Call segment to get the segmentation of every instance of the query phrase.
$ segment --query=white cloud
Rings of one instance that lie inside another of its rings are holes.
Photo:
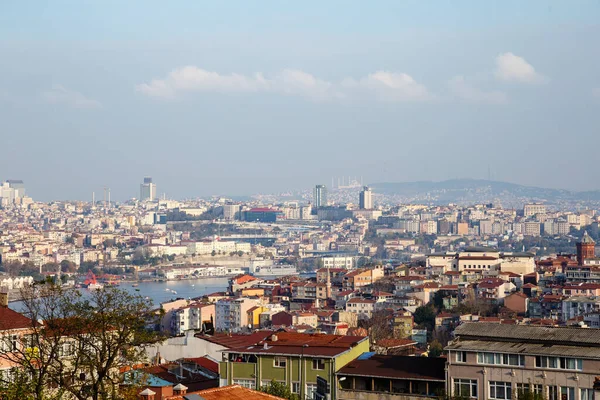
[[[101,104],[98,100],[91,99],[78,92],[70,90],[61,85],[56,84],[52,86],[52,89],[41,94],[43,100],[51,104],[63,104],[71,107],[85,109],[99,108],[103,106]]]
[[[268,79],[260,73],[250,76],[238,74],[221,74],[209,71],[193,66],[188,66],[173,70],[163,79],[155,79],[147,83],[143,83],[136,86],[137,91],[149,96],[171,99],[184,92],[256,92],[275,93],[305,97],[313,100],[320,101],[346,98],[355,93],[358,89],[374,93],[379,97],[388,100],[425,100],[432,97],[424,86],[416,82],[413,78],[406,74],[381,71],[369,75],[359,80],[347,79],[339,83],[334,83],[320,79],[309,73],[295,69],[286,69]]]
[[[377,71],[357,81],[352,79],[346,79],[341,86],[348,88],[360,88],[372,91],[377,94],[380,98],[387,100],[402,101],[420,101],[429,100],[435,97],[430,94],[425,86],[417,82],[409,75],[405,73],[397,73],[385,71]]]
[[[490,104],[504,104],[508,102],[508,98],[505,93],[498,91],[484,91],[477,88],[468,83],[463,76],[456,76],[449,81],[448,85],[452,93],[457,97],[468,102]]]
[[[209,71],[193,66],[187,66],[171,71],[165,79],[155,79],[150,82],[137,85],[136,90],[144,94],[155,97],[172,98],[181,92],[189,91],[206,92],[273,92],[319,98],[325,98],[329,97],[332,85],[328,82],[317,79],[312,75],[299,70],[287,69],[270,79],[265,78],[262,74],[258,73],[252,76],[247,76],[235,73],[229,74],[221,74]]]
[[[496,58],[496,66],[495,75],[499,80],[527,83],[544,83],[547,79],[535,71],[535,68],[523,58],[515,55],[510,52],[499,54]]]

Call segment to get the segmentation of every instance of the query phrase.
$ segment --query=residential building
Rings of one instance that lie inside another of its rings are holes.
[[[369,337],[348,336],[319,334],[304,334],[281,332],[272,334],[264,340],[252,344],[230,349],[223,351],[223,360],[219,366],[221,386],[236,384],[249,388],[255,389],[267,384],[273,380],[283,383],[290,388],[291,392],[297,394],[303,399],[313,399],[317,388],[317,377],[323,378],[331,389],[335,386],[336,379],[335,375],[340,369],[363,353],[369,350]],[[337,400],[337,394],[335,390],[331,390],[330,396],[331,400]]]
[[[490,399],[503,400],[512,399],[517,390],[529,391],[541,394],[548,400],[593,399],[594,382],[600,368],[600,336],[597,330],[566,327],[549,327],[530,325],[512,325],[478,322],[474,323],[468,322],[456,327],[455,338],[446,348],[448,354],[447,393],[452,396],[462,396],[484,400]]]
[[[445,359],[441,358],[418,357],[389,355],[379,355],[372,353],[364,353],[339,370],[336,376],[337,400],[416,400],[426,398],[437,398],[444,389],[446,379],[445,372]]]
[[[215,330],[222,332],[238,332],[244,329],[248,328],[248,310],[253,307],[259,304],[259,299],[241,298],[235,299],[221,299],[215,303]]]

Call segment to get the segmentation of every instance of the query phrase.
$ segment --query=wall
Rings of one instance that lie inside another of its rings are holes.
[[[222,355],[219,350],[225,350],[225,347],[194,336],[194,331],[186,332],[186,336],[170,338],[159,344],[149,346],[145,348],[148,359],[153,360],[158,351],[161,357],[168,361],[173,361],[182,358],[187,358],[202,357],[207,355],[217,360],[222,360]]]

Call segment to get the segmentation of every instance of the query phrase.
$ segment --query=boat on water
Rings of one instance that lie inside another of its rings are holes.
[[[91,291],[100,290],[104,288],[104,285],[96,282],[97,283],[92,283],[88,284],[86,288]]]
[[[140,286],[136,283],[131,285],[133,286],[131,287],[136,287]]]

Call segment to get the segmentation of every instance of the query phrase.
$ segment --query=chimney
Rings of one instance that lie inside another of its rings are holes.
[[[156,393],[148,388],[147,388],[139,394],[140,398],[143,400],[154,400],[155,396]]]
[[[9,296],[8,289],[4,287],[3,286],[0,290],[0,307],[3,308],[8,308],[9,300]]]
[[[173,386],[173,391],[174,395],[183,395],[187,393],[187,387],[180,383],[178,383],[174,388]]]

